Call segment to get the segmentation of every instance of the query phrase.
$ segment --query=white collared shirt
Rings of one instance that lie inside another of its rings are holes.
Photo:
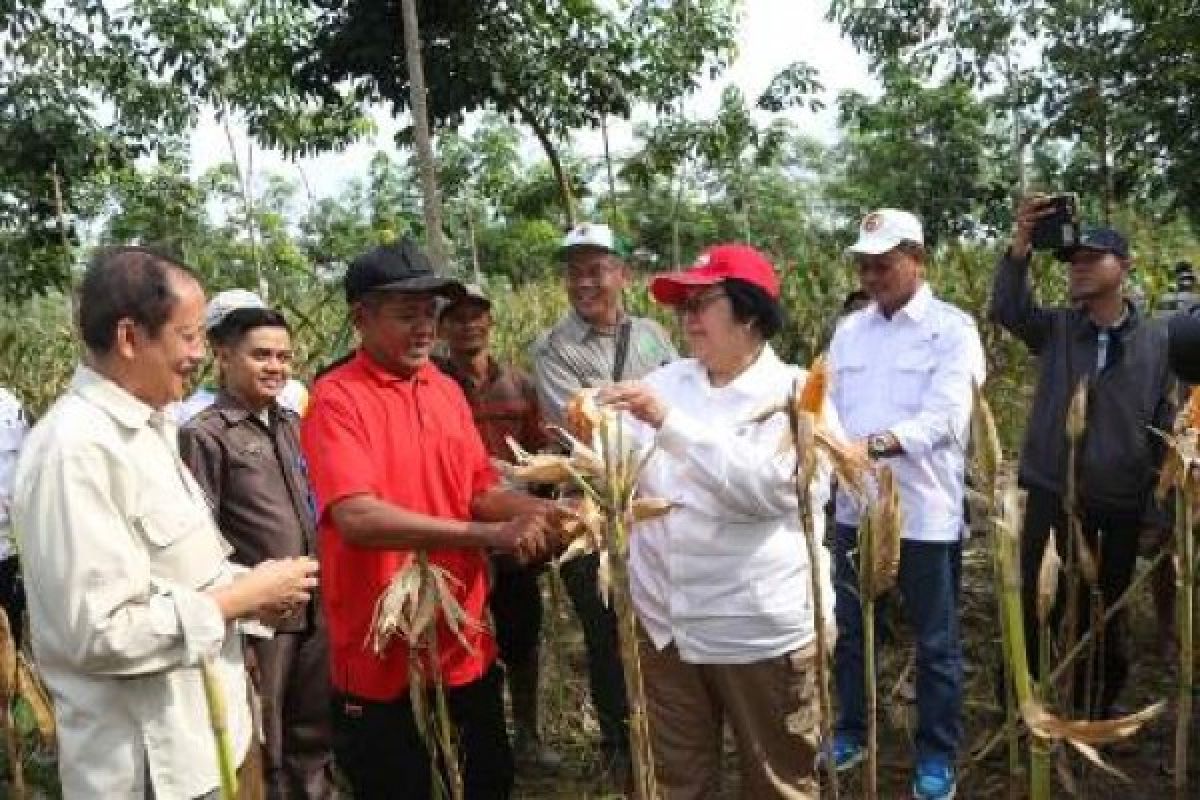
[[[27,422],[20,403],[14,395],[4,388],[0,388],[0,562],[15,554],[15,546],[11,535],[10,514],[14,476],[17,457],[28,430]]]
[[[893,433],[905,453],[885,460],[897,478],[904,521],[903,538],[926,541],[956,541],[963,535],[964,468],[972,404],[972,382],[984,383],[985,359],[976,326],[971,316],[935,297],[924,283],[908,303],[888,320],[874,304],[847,316],[837,328],[830,346],[830,360],[833,373],[832,401],[849,438],[856,439],[883,432]],[[850,497],[839,491],[837,502],[837,522],[846,525],[858,525],[859,509]]]
[[[221,685],[234,757],[240,762],[247,750],[252,730],[240,637],[205,591],[230,580],[234,571],[203,494],[178,455],[176,427],[164,416],[92,370],[80,366],[69,388],[31,432],[18,462],[12,519],[20,540],[35,658],[53,699],[58,728],[58,764],[65,799],[143,800],[145,775],[149,773],[157,800],[192,800],[218,787],[217,758],[199,666],[202,658],[211,658]]]
[[[749,663],[775,657],[809,644],[816,635],[807,550],[799,524],[794,479],[795,453],[784,441],[788,428],[787,416],[779,413],[760,423],[748,422],[758,411],[785,400],[805,371],[780,361],[768,345],[751,367],[726,387],[712,388],[706,370],[694,359],[683,359],[658,369],[644,379],[670,409],[657,436],[646,426],[633,423],[634,435],[647,444],[654,438],[658,447],[641,476],[640,493],[671,501],[676,507],[666,516],[636,525],[632,533],[629,570],[634,607],[653,644],[661,650],[674,641],[683,660],[692,663]],[[823,509],[829,495],[829,464],[821,456],[811,487],[814,524],[819,537],[824,529]],[[833,595],[827,552],[820,546],[823,595],[827,624],[832,625]],[[828,406],[825,417],[830,428],[840,434],[834,411]]]

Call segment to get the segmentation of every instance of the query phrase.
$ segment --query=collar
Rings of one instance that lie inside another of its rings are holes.
[[[613,337],[615,332],[602,331],[588,322],[573,308],[568,313],[565,319],[565,330],[578,342],[583,342],[592,337]],[[628,317],[623,308],[617,322],[618,328]]]
[[[933,299],[932,291],[927,283],[923,281],[909,301],[892,315],[892,319],[902,316],[919,323],[927,316]],[[877,303],[873,301],[866,309],[875,321],[890,321],[883,314]]]
[[[427,359],[411,376],[403,377],[390,372],[376,362],[363,348],[359,347],[355,352],[354,361],[363,372],[374,381],[382,385],[413,383],[421,384],[428,383],[431,373],[437,369],[433,364],[431,359]]]
[[[488,353],[487,362],[487,374],[482,382],[477,382],[474,374],[459,370],[454,361],[448,357],[436,362],[441,370],[450,377],[461,383],[468,383],[474,387],[491,385],[501,378],[501,368],[498,362],[492,355]]]
[[[1125,311],[1113,326],[1102,327],[1095,324],[1083,309],[1078,306],[1074,306],[1074,310],[1081,322],[1077,323],[1077,335],[1083,337],[1097,336],[1101,331],[1115,332],[1119,334],[1124,334],[1137,326],[1140,322],[1142,315],[1136,305],[1127,298],[1124,301]]]
[[[223,389],[219,389],[213,403],[213,407],[231,427],[250,419],[261,421],[260,412],[253,412],[231,394]],[[266,409],[272,418],[275,414],[277,403],[273,402]]]
[[[772,373],[781,367],[782,363],[770,344],[766,342],[756,360],[730,383],[723,387],[713,387],[710,382],[707,371],[698,360],[690,359],[691,365],[690,378],[709,391],[733,392],[750,397],[758,396],[762,392],[762,388],[771,377]]]
[[[131,394],[114,382],[87,366],[80,363],[71,380],[70,389],[86,401],[104,411],[123,427],[133,430],[148,426],[156,416],[163,418],[163,412],[148,405]]]

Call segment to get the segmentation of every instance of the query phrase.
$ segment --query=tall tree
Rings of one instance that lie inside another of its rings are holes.
[[[528,127],[543,148],[557,181],[565,217],[574,220],[577,202],[559,151],[572,130],[599,126],[606,116],[628,117],[634,105],[642,101],[664,110],[694,89],[706,68],[711,75],[723,70],[732,54],[736,27],[735,0],[634,0],[620,5],[593,0],[423,0],[417,4],[426,59],[430,117],[437,127],[455,128],[468,112],[490,108]],[[398,56],[396,0],[316,0],[321,10],[315,41],[297,48],[296,82],[302,92],[318,92],[353,82],[360,98],[385,99],[398,113],[408,108],[408,69]]]
[[[836,205],[852,220],[874,207],[889,206],[910,209],[920,216],[924,224],[928,243],[935,245],[947,236],[974,231],[980,219],[993,219],[996,206],[1007,206],[1005,183],[992,183],[986,164],[1002,144],[988,132],[989,107],[975,98],[968,84],[952,78],[939,86],[927,87],[906,67],[890,63],[881,70],[885,93],[875,102],[856,92],[846,92],[839,98],[840,118],[844,139],[839,148],[842,170],[839,181],[830,188]]]
[[[0,0],[0,186],[0,295],[19,296],[69,282],[73,250],[82,235],[76,224],[101,212],[103,193],[95,190],[112,171],[171,142],[193,126],[202,108],[212,108],[224,116],[238,115],[262,143],[298,153],[325,148],[347,141],[366,129],[356,107],[335,91],[303,94],[291,83],[290,44],[306,36],[313,17],[305,0],[135,0],[122,4],[93,0]]]

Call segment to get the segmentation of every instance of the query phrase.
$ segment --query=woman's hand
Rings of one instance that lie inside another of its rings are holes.
[[[644,383],[636,381],[628,381],[605,387],[599,391],[597,398],[598,402],[615,410],[627,412],[640,421],[656,429],[660,428],[667,414],[668,408],[651,388]]]

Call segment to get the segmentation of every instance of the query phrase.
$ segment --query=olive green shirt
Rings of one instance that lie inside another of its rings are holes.
[[[564,424],[565,408],[571,397],[581,389],[605,385],[612,382],[616,355],[617,331],[602,331],[592,326],[573,310],[537,339],[530,350],[530,359],[535,383],[544,415],[548,423]],[[631,325],[628,349],[619,380],[635,380],[676,359],[678,354],[666,331],[653,319],[628,316]]]

